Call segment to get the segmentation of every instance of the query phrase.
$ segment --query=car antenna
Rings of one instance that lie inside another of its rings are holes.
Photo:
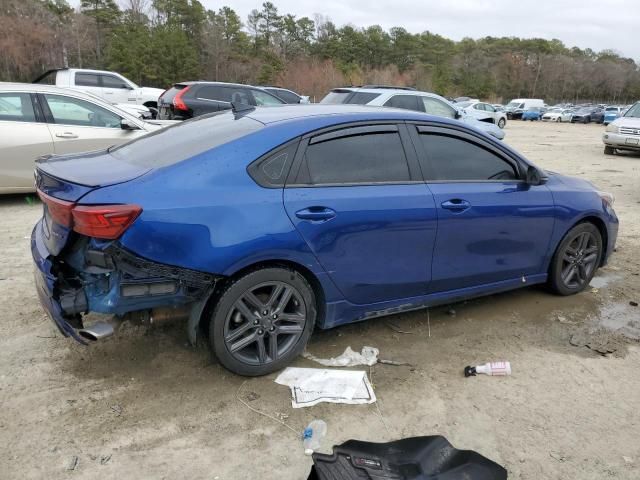
[[[245,103],[239,102],[233,102],[232,100],[231,105],[231,109],[234,114],[245,114],[251,111],[255,110],[255,107]]]

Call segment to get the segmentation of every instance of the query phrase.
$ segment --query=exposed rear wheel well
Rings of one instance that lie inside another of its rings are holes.
[[[323,321],[325,314],[325,297],[323,289],[320,283],[314,274],[307,268],[297,263],[285,260],[270,260],[249,265],[218,282],[214,291],[208,301],[201,318],[199,325],[201,329],[208,329],[209,325],[209,321],[201,321],[209,318],[218,299],[230,284],[249,273],[266,268],[273,268],[273,267],[290,269],[302,275],[312,288],[316,297],[317,325]]]
[[[148,108],[157,108],[157,102],[149,101],[147,102],[146,102],[142,105]]]

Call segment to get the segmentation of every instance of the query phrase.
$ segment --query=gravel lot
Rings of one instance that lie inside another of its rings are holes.
[[[380,348],[382,358],[407,361],[415,367],[378,365],[369,372],[378,397],[378,405],[352,406],[323,404],[309,409],[292,410],[288,388],[274,384],[275,375],[249,380],[231,375],[213,362],[207,347],[189,348],[182,325],[124,328],[116,338],[86,349],[60,336],[38,305],[33,285],[28,235],[41,213],[40,205],[20,197],[0,197],[2,225],[0,232],[0,441],[0,479],[65,478],[306,479],[310,464],[296,435],[274,421],[254,413],[238,401],[238,394],[254,408],[282,418],[300,432],[312,418],[324,418],[329,428],[324,450],[350,438],[382,442],[407,436],[443,434],[458,448],[473,449],[506,466],[512,479],[640,479],[640,383],[639,366],[640,307],[630,306],[630,301],[640,302],[640,155],[604,157],[601,141],[602,126],[513,122],[508,123],[506,140],[544,168],[586,178],[616,195],[616,210],[621,220],[618,249],[607,268],[601,270],[588,291],[570,298],[555,297],[536,287],[431,310],[429,320],[425,311],[388,317],[315,334],[308,350],[318,356],[336,356],[349,345],[357,351],[366,344]],[[464,365],[504,358],[512,362],[513,376],[463,378]],[[310,361],[299,359],[297,366],[315,366]],[[408,333],[397,333],[388,322]]]

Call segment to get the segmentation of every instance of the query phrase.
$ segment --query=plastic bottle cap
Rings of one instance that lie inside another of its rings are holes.
[[[309,448],[308,448],[306,449],[305,449],[304,453],[306,454],[304,455],[311,456],[314,452],[314,450]]]

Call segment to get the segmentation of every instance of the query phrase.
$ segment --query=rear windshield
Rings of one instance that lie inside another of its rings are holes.
[[[177,84],[176,84],[161,95],[161,98],[163,102],[167,103],[171,103],[176,94],[181,90],[182,90],[187,87],[187,85]]]
[[[166,128],[161,129],[127,143],[109,149],[110,153],[116,158],[128,163],[145,167],[157,168],[177,163],[214,148],[237,139],[262,128],[263,124],[247,117],[236,118],[232,112],[224,112],[200,116]]]
[[[349,90],[335,90],[328,93],[320,102],[322,104],[343,104],[346,100],[353,92]]]

